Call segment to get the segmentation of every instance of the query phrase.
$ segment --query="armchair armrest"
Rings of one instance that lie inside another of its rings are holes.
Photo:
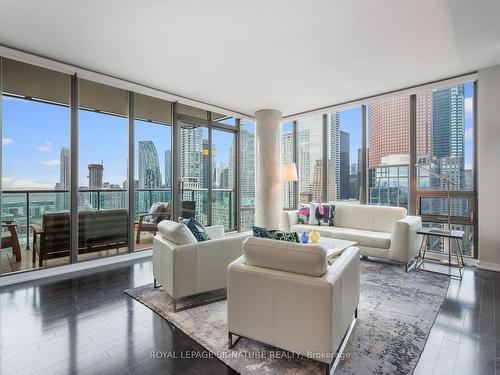
[[[397,221],[393,228],[391,236],[391,243],[389,251],[389,256],[391,260],[407,263],[408,262],[417,255],[420,243],[420,237],[417,232],[422,226],[422,221],[420,216],[408,216],[403,219]]]
[[[225,236],[224,230],[224,226],[222,225],[215,225],[213,226],[205,227],[205,230],[208,235],[212,240],[224,238]]]

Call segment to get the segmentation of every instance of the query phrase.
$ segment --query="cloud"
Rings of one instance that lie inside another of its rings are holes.
[[[465,98],[464,102],[465,116],[467,118],[472,118],[473,116],[473,98],[471,97],[467,97],[469,98]]]
[[[60,161],[57,159],[53,159],[49,160],[41,160],[40,163],[46,166],[52,167],[61,165],[60,164]]]
[[[14,140],[10,138],[2,138],[2,145],[10,145],[14,143]]]
[[[53,189],[54,185],[43,183],[36,182],[31,180],[22,179],[18,179],[14,177],[10,177],[4,176],[2,179],[2,186],[4,190],[13,189]]]
[[[473,139],[473,128],[471,127],[465,129],[465,135],[464,133],[465,139],[465,141],[472,141]]]
[[[47,141],[41,145],[35,146],[36,149],[41,152],[49,152],[51,151],[52,143],[51,141]]]

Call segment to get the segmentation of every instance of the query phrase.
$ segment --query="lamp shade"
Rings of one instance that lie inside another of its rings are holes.
[[[296,163],[287,163],[282,165],[282,180],[288,182],[296,181],[298,180],[297,175]]]

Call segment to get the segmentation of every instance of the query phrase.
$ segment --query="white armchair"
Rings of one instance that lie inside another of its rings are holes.
[[[228,266],[228,328],[229,348],[233,347],[233,335],[245,337],[312,358],[327,364],[329,371],[342,349],[342,344],[347,340],[356,318],[359,301],[359,248],[351,247],[344,251],[331,266],[327,264],[326,249],[319,245],[300,244],[252,237],[245,240],[243,248],[244,254]]]
[[[226,288],[227,282],[227,266],[242,254],[242,242],[248,235],[242,234],[226,237],[223,226],[214,226],[205,228],[211,239],[203,242],[197,242],[193,235],[185,225],[176,222],[164,220],[157,226],[160,233],[153,238],[153,273],[156,287],[158,282],[174,301],[174,310],[177,311],[177,299],[214,290]]]

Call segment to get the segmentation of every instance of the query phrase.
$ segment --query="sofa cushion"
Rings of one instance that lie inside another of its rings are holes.
[[[325,237],[353,241],[357,242],[359,246],[386,249],[390,248],[391,237],[391,233],[387,232],[380,232],[349,228],[345,228],[325,226],[299,225],[293,225],[291,229],[300,232],[309,232],[314,229],[318,231],[321,235]]]
[[[335,206],[335,216],[334,225],[338,227],[347,228],[354,228],[372,231],[387,232],[391,232],[396,221],[397,221],[406,217],[407,213],[406,209],[401,207],[393,207],[349,204],[337,203]]]
[[[348,228],[337,228],[336,227],[337,231],[333,232],[332,237],[337,239],[353,241],[357,242],[359,246],[367,247],[371,247],[385,249],[389,249],[391,241],[391,233],[383,232],[379,232],[356,229]]]
[[[322,276],[328,269],[326,253],[326,249],[321,245],[317,244],[303,244],[253,237],[248,237],[243,244],[243,251],[245,258],[245,263],[252,266],[261,267],[283,271],[318,277]]]
[[[172,221],[168,220],[162,220],[158,225],[158,229],[163,238],[175,244],[180,245],[188,244],[198,242],[194,236],[191,232],[186,225]]]

